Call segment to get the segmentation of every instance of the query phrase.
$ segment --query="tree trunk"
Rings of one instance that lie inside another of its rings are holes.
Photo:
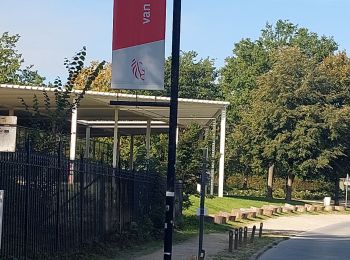
[[[292,200],[292,186],[294,179],[294,175],[290,174],[288,174],[288,176],[286,184],[286,195],[285,199],[288,203],[289,202]]]
[[[273,198],[273,181],[274,169],[275,165],[274,164],[270,164],[268,171],[267,186],[267,192],[266,197],[269,198]]]
[[[339,176],[336,176],[334,180],[334,186],[335,184],[334,191],[334,204],[335,206],[339,206]]]
[[[243,185],[243,189],[247,189],[248,187],[248,174],[246,173],[244,173]]]

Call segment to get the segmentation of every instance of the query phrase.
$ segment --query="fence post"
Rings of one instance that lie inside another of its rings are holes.
[[[251,237],[251,241],[255,240],[254,239],[256,228],[255,224],[252,229]]]
[[[239,245],[242,245],[242,236],[243,230],[241,226],[239,229]]]
[[[229,232],[229,252],[232,252],[233,242],[233,232],[231,229]]]
[[[262,236],[263,224],[264,223],[260,223],[259,234],[259,238],[263,237]]]
[[[56,189],[57,194],[56,199],[56,247],[56,251],[59,251],[60,247],[60,220],[59,222],[60,214],[60,196],[61,184],[62,164],[62,142],[61,138],[59,138],[58,155],[58,162],[57,181]]]
[[[243,240],[245,244],[247,242],[247,238],[248,228],[246,227],[244,227],[244,233]]]
[[[79,229],[80,235],[80,245],[84,244],[83,243],[83,209],[84,191],[84,172],[85,174],[84,167],[84,157],[83,152],[81,152],[80,157],[79,177],[80,185],[80,198],[79,203],[80,201],[80,231]]]
[[[25,193],[26,197],[25,198],[25,228],[24,233],[25,231],[24,238],[24,255],[26,260],[28,258],[28,254],[29,228],[29,187],[31,171],[31,164],[30,166],[31,160],[31,142],[30,137],[28,137],[26,151],[27,157],[26,164],[26,171],[25,182],[26,186]]]
[[[234,249],[236,250],[238,247],[238,229],[236,228],[234,232],[235,237],[234,244]]]

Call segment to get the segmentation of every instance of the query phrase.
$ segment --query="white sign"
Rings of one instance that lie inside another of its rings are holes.
[[[0,152],[15,152],[16,148],[16,127],[2,126],[0,126]]]
[[[17,117],[15,116],[0,116],[0,125],[10,125],[14,126],[17,125]]]
[[[15,152],[16,148],[16,131],[17,117],[15,116],[4,116],[0,117],[0,152]]]
[[[197,208],[196,213],[197,216],[200,216],[200,208]],[[209,215],[207,213],[207,208],[204,208],[204,216],[205,216]]]

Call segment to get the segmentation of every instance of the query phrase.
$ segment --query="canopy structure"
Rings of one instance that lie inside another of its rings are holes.
[[[73,111],[71,120],[71,159],[75,159],[75,142],[77,134],[85,135],[87,139],[93,136],[114,136],[116,141],[119,135],[132,135],[142,134],[146,135],[146,147],[149,147],[149,138],[151,133],[168,133],[169,107],[151,106],[136,106],[122,105],[114,106],[110,105],[110,101],[149,102],[161,103],[170,102],[170,98],[166,97],[138,95],[119,93],[87,91],[78,108]],[[220,116],[220,151],[219,174],[219,196],[223,196],[224,166],[225,140],[226,116],[226,109],[229,103],[224,101],[216,101],[178,98],[178,128],[184,128],[193,122],[205,128],[209,127],[212,123],[216,125],[216,121]],[[31,86],[24,86],[0,84],[0,115],[18,115],[25,109],[20,100],[22,97],[28,105],[32,104],[33,95],[35,94],[39,100],[40,108],[45,111],[43,90],[47,92],[49,97],[54,101],[54,89],[50,88]],[[78,90],[74,90],[72,98],[82,92]],[[116,151],[113,159],[114,165],[116,162]],[[51,107],[54,108],[55,103],[51,101]],[[115,142],[114,152],[117,148],[117,142]],[[78,131],[77,125],[80,126]],[[85,130],[84,134],[81,129]]]

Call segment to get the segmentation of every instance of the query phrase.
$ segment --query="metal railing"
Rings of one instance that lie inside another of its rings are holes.
[[[150,215],[152,208],[152,198],[157,175],[144,172],[133,172],[117,171],[108,165],[99,162],[87,161],[81,155],[79,160],[71,161],[66,158],[63,140],[57,143],[57,153],[52,152],[45,154],[38,152],[36,144],[28,140],[24,142],[19,142],[19,149],[14,153],[0,153],[0,190],[5,190],[2,241],[2,247],[0,251],[0,257],[33,258],[54,254],[58,252],[78,248],[90,241],[101,239],[104,235],[113,232],[120,232],[129,227],[130,222],[137,222],[140,216]],[[164,183],[164,179],[159,182]]]

